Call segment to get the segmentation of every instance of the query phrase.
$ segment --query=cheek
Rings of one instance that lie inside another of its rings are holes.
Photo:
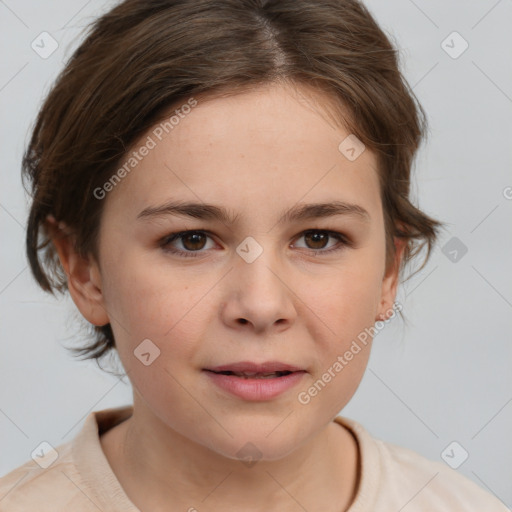
[[[379,251],[365,253],[361,251],[356,261],[351,262],[330,275],[328,279],[324,278],[310,281],[304,289],[307,297],[307,304],[311,309],[307,315],[310,322],[309,329],[315,342],[315,346],[318,356],[316,372],[309,384],[315,386],[311,393],[322,393],[322,398],[316,401],[316,405],[339,410],[347,403],[357,388],[364,373],[370,354],[373,328],[375,321],[376,310],[380,297],[382,267],[376,255]]]
[[[348,261],[337,270],[332,272],[327,276],[309,280],[305,285],[303,294],[307,299],[307,303],[329,329],[328,331],[339,340],[346,340],[357,335],[361,330],[374,323],[376,310],[380,299],[382,281],[381,274],[383,268],[378,259],[367,254],[359,253],[354,253],[354,261]]]
[[[135,389],[156,411],[161,410],[164,403],[166,410],[179,411],[179,415],[186,423],[188,416],[191,420],[201,412],[194,408],[194,403],[187,391],[191,365],[195,366],[194,355],[197,350],[197,343],[203,338],[201,319],[205,317],[201,313],[201,297],[205,296],[212,284],[203,282],[194,284],[177,274],[162,276],[162,269],[151,268],[130,264],[127,258],[124,262],[124,269],[115,269],[111,275],[109,302],[113,330],[116,338],[119,357]]]
[[[349,402],[359,385],[366,369],[372,345],[372,329],[374,322],[376,295],[378,291],[378,277],[367,271],[339,272],[337,278],[330,281],[330,286],[326,293],[318,287],[311,287],[308,303],[314,314],[307,313],[310,323],[309,330],[314,340],[313,349],[317,356],[314,372],[302,388],[297,400],[309,414],[321,417],[326,414],[335,415]]]
[[[106,266],[105,271],[109,278],[104,290],[106,306],[112,320],[111,324],[117,339],[119,351],[126,350],[133,350],[146,338],[151,340],[161,349],[172,344],[174,353],[188,352],[194,339],[200,339],[201,315],[201,303],[214,283],[211,278],[192,279],[183,272],[164,273],[162,268],[145,265],[124,257],[122,266],[115,265]]]

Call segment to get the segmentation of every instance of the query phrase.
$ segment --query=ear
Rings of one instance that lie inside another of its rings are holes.
[[[394,237],[395,251],[395,257],[393,262],[389,266],[382,281],[381,296],[377,314],[375,321],[387,319],[395,301],[396,293],[399,282],[399,270],[405,248],[407,244],[407,240]]]
[[[78,254],[75,248],[73,235],[64,223],[56,221],[50,214],[47,219],[48,232],[57,251],[62,266],[67,277],[68,290],[74,302],[86,320],[97,326],[107,325],[110,321],[105,308],[102,290],[101,276],[98,264],[91,255],[85,258]]]

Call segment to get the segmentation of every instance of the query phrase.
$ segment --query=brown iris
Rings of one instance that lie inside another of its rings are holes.
[[[207,238],[204,234],[200,233],[190,233],[181,236],[182,242],[184,247],[188,250],[198,250],[202,249],[205,245],[206,239]],[[184,243],[190,239],[191,243]]]
[[[329,237],[328,233],[310,232],[304,234],[305,240],[312,239],[312,246],[311,243],[306,244],[311,247],[309,248],[316,249],[321,249],[325,247]],[[315,246],[315,244],[320,244],[320,246]]]

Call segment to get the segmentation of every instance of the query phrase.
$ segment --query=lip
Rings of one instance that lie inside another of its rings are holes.
[[[279,371],[289,371],[293,372],[298,371],[305,371],[303,368],[277,361],[272,361],[261,363],[256,363],[248,361],[243,361],[204,369],[206,370],[218,372],[222,371],[243,372],[268,373]]]
[[[238,397],[248,401],[264,401],[273,399],[287,391],[298,384],[307,372],[302,368],[292,365],[276,361],[265,362],[267,363],[240,362],[208,368],[203,370],[210,380],[220,388]],[[244,372],[267,373],[282,371],[287,371],[292,372],[287,375],[276,377],[263,378],[251,377],[242,377],[234,375],[227,375],[214,372],[221,372],[221,371]]]
[[[247,401],[265,401],[270,400],[280,395],[298,384],[302,379],[306,372],[303,370],[294,372],[284,376],[265,378],[250,378],[239,377],[235,375],[228,375],[216,373],[208,370],[204,370],[205,373],[213,383],[215,383],[219,388]]]

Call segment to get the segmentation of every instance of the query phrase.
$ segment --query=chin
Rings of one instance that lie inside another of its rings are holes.
[[[285,428],[281,429],[275,428],[279,423],[273,422],[272,428],[263,428],[259,430],[253,428],[246,429],[241,428],[237,433],[232,429],[228,429],[234,437],[223,436],[222,440],[217,439],[211,440],[204,445],[219,455],[232,460],[236,460],[249,467],[253,466],[259,461],[274,461],[282,459],[289,455],[303,443],[305,439],[298,439],[290,434],[290,430]]]

